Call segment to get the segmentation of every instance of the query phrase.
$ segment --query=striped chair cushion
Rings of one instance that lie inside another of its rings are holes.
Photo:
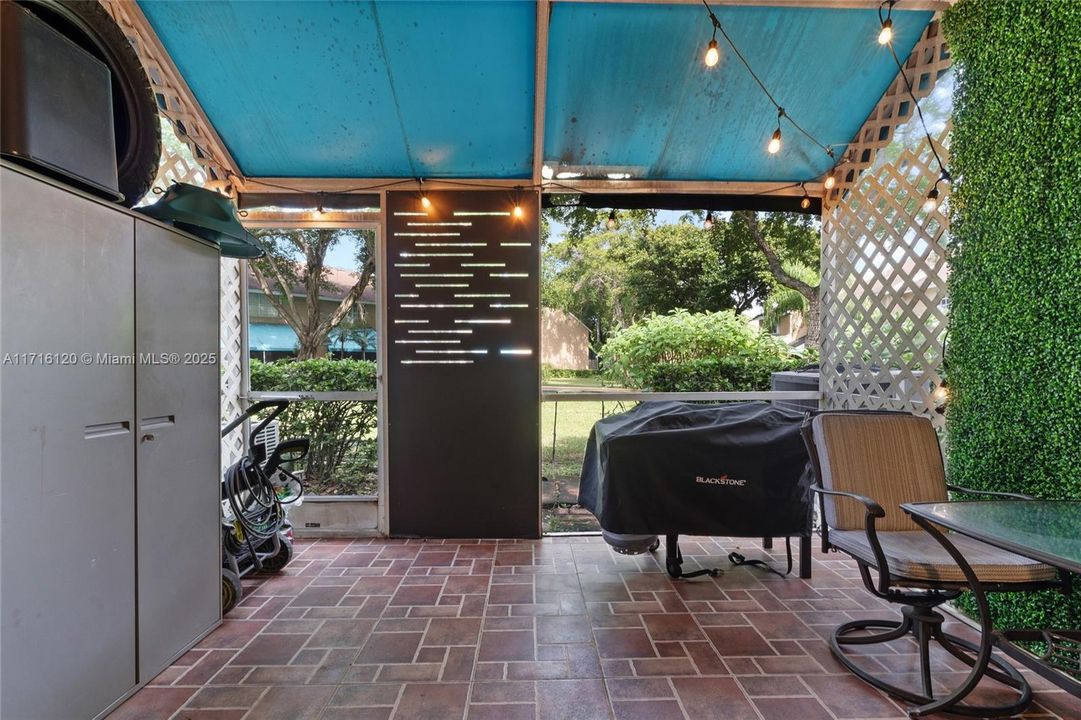
[[[860,494],[872,498],[882,506],[887,515],[875,524],[881,531],[912,531],[920,529],[898,506],[903,503],[925,501],[944,501],[948,499],[942,456],[933,424],[925,417],[901,414],[826,414],[813,417],[811,431],[821,466],[821,483],[825,488]],[[824,496],[826,520],[833,536],[833,530],[856,530],[865,527],[866,508],[853,500]]]
[[[965,578],[960,568],[937,540],[921,529],[913,531],[878,532],[878,537],[891,575],[896,577],[895,585],[905,586],[905,580],[921,583],[966,583]],[[1024,583],[1054,580],[1058,572],[1052,567],[958,534],[950,534],[949,539],[966,559],[981,582],[988,583]],[[830,543],[877,569],[877,564],[866,533],[862,530],[830,531]]]

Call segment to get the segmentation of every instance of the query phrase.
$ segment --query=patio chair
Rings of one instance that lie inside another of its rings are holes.
[[[979,645],[943,631],[943,615],[934,608],[961,595],[972,582],[931,529],[923,530],[899,507],[902,503],[949,500],[948,491],[1022,499],[1031,499],[1017,494],[984,492],[947,485],[937,436],[930,420],[905,413],[873,411],[826,411],[807,418],[802,429],[816,476],[813,489],[819,497],[823,551],[835,549],[854,557],[866,589],[879,598],[902,606],[899,620],[857,620],[840,625],[829,640],[832,652],[842,664],[867,683],[916,706],[909,713],[916,716],[942,711],[979,717],[1008,716],[1020,711],[1031,702],[1031,686],[1011,664],[991,654],[992,637],[984,636]],[[1019,591],[1063,586],[1065,582],[1054,568],[951,532],[949,541],[968,563],[983,592]],[[920,691],[899,687],[871,674],[842,649],[846,646],[863,646],[902,639],[911,632],[919,649]],[[931,640],[973,669],[964,684],[944,697],[935,698],[930,663]],[[1016,702],[994,708],[959,703],[987,675],[1016,690]]]

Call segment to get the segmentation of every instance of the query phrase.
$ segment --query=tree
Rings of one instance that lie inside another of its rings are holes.
[[[733,213],[730,222],[736,233],[745,235],[764,256],[769,273],[777,284],[794,291],[804,298],[807,333],[805,342],[808,347],[818,347],[820,336],[820,282],[811,283],[800,277],[798,266],[818,267],[818,236],[808,216],[780,213],[766,213],[764,221],[760,221],[758,214],[752,211],[738,211]]]
[[[576,195],[552,195],[551,199],[552,205],[544,210],[542,217],[541,231],[542,241],[546,243],[549,239],[552,225],[556,224],[564,230],[563,239],[576,243],[588,236],[605,230],[616,229],[633,234],[643,231],[653,226],[658,211],[649,209],[620,210],[616,212],[617,220],[617,228],[607,228],[610,210],[590,208],[578,204]]]
[[[650,313],[666,313],[679,308],[695,312],[713,312],[732,309],[738,313],[749,309],[769,292],[771,286],[757,251],[730,238],[730,229],[725,223],[717,223],[708,231],[686,221],[652,228],[637,238],[628,260],[628,289],[634,300],[635,315],[640,318]]]
[[[629,245],[629,236],[617,230],[590,234],[578,240],[566,238],[545,248],[542,263],[542,304],[547,307],[561,309],[577,317],[591,330],[595,346],[600,347],[613,329],[627,326],[632,320],[627,292],[625,256]]]
[[[359,300],[375,274],[375,232],[367,229],[291,228],[252,231],[268,252],[263,258],[251,261],[251,269],[261,289],[284,320],[298,336],[297,358],[303,360],[317,357],[323,352],[329,332],[341,323],[355,306],[359,318],[363,318],[364,309]],[[328,251],[342,241],[355,244],[358,272],[356,281],[333,311],[324,317],[319,300],[323,290],[328,287],[325,259]],[[292,290],[301,285],[305,294],[304,298],[295,297]]]

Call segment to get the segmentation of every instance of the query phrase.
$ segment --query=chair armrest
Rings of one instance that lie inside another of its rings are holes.
[[[859,494],[823,488],[820,484],[816,483],[811,485],[812,491],[826,495],[845,497],[855,500],[863,504],[866,508],[869,515],[875,518],[881,518],[885,516],[885,511],[877,502],[870,498]]]
[[[981,490],[974,489],[951,484],[947,484],[947,490],[954,492],[959,492],[968,494],[1024,500],[1032,500],[1037,499],[1033,496],[1019,493],[1001,492]]]
[[[846,498],[860,502],[866,509],[865,530],[870,546],[875,557],[879,576],[878,589],[879,595],[886,598],[889,588],[890,572],[886,558],[877,536],[876,525],[876,520],[885,517],[885,510],[875,501],[869,497],[853,493],[823,488],[820,484],[815,483],[811,485],[812,491],[820,494]],[[866,574],[866,569],[861,565],[861,572]],[[865,576],[866,583],[870,584],[869,576]]]

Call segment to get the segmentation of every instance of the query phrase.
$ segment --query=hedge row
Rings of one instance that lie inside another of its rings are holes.
[[[951,325],[946,361],[952,396],[948,414],[949,475],[953,483],[987,489],[1024,492],[1046,498],[1081,498],[1081,3],[1032,0],[993,2],[962,0],[945,13],[944,30],[959,71],[951,146],[952,197],[950,277]],[[1081,592],[1069,598],[1047,592],[1041,595],[997,595],[993,600],[997,625],[1081,627]]]

